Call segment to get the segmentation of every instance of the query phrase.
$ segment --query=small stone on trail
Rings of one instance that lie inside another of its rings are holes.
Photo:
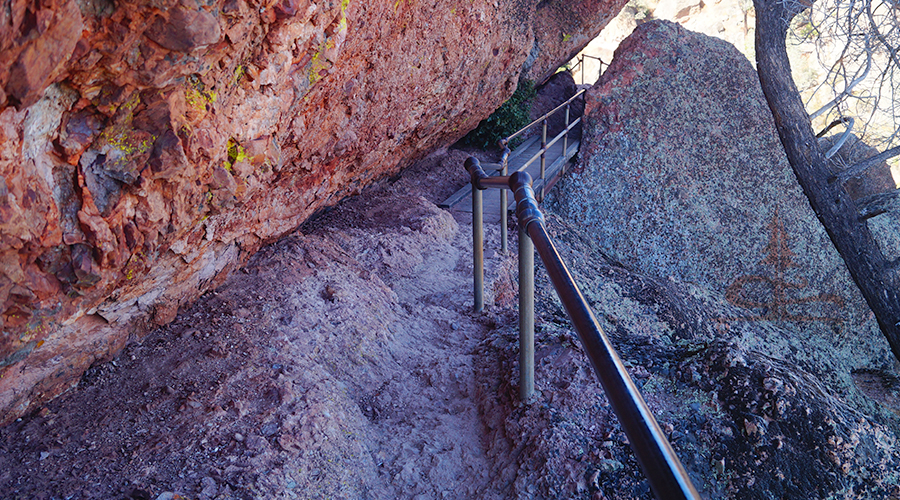
[[[244,441],[244,437],[243,434],[239,433],[235,433],[234,435],[234,439],[239,442],[243,442]]]
[[[201,486],[202,488],[200,494],[200,498],[211,498],[215,497],[218,492],[217,484],[215,480],[211,477],[205,477],[201,479]]]
[[[139,489],[135,489],[129,494],[129,498],[135,500],[150,500],[150,493],[145,490]]]

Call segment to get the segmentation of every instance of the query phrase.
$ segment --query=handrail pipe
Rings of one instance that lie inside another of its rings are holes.
[[[608,338],[603,331],[562,260],[544,226],[544,218],[539,209],[533,191],[524,187],[531,184],[530,175],[525,172],[518,172],[509,177],[509,185],[515,195],[518,219],[529,235],[568,314],[609,400],[624,430],[655,495],[660,499],[700,499],[699,495],[679,460]]]
[[[524,274],[526,283],[520,282],[520,288],[532,296],[530,306],[520,298],[520,329],[525,315],[531,318],[531,332],[520,332],[520,395],[526,404],[533,393],[533,260],[533,250],[537,251],[581,341],[587,355],[614,411],[620,422],[642,469],[656,497],[662,500],[700,498],[685,470],[608,338],[604,333],[561,258],[546,230],[532,185],[532,177],[526,172],[516,172],[508,177],[487,177],[476,158],[470,158],[464,163],[472,178],[473,193],[491,187],[499,187],[503,182],[513,191],[520,233],[520,279]],[[476,289],[476,296],[481,296],[484,292]],[[473,228],[473,234],[481,229]]]
[[[566,107],[570,103],[586,92],[586,89],[582,89],[575,94],[565,102],[543,115],[509,136],[499,141],[501,147],[508,145],[509,142],[516,137],[533,126],[543,122],[543,121],[560,110]]]
[[[502,150],[500,176],[504,177],[508,175],[508,161],[511,154],[509,146],[510,141],[538,123],[543,124],[541,149],[518,170],[523,170],[539,157],[541,160],[541,180],[545,182],[545,159],[546,151],[555,144],[561,137],[563,141],[563,155],[568,151],[568,133],[583,120],[580,117],[570,123],[570,107],[572,102],[585,94],[587,90],[583,89],[549,112],[545,114],[511,135],[497,142]],[[506,189],[501,189],[500,198],[501,252],[506,256],[508,248],[508,222],[506,209],[508,205]],[[549,117],[563,109],[565,110],[565,129],[548,142],[546,137],[547,121]],[[541,188],[541,198],[543,198],[544,182]]]

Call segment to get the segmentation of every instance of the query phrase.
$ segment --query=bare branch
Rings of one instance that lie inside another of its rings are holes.
[[[844,132],[838,140],[825,154],[825,159],[830,159],[833,155],[837,153],[850,136],[854,125],[854,119],[848,117],[840,121],[843,122],[849,122]]]
[[[892,147],[900,137],[900,100],[897,95],[900,90],[900,9],[896,8],[896,0],[818,0],[799,18],[794,31],[798,37],[815,43],[817,59],[828,74],[805,92],[807,105],[819,108],[810,114],[810,120],[826,118],[828,122],[838,118],[855,117],[854,133],[868,144],[884,150]],[[828,101],[823,107],[814,103]],[[823,91],[833,94],[825,98]]]
[[[871,168],[880,165],[890,158],[900,155],[900,145],[866,159],[843,170],[835,177],[837,181],[844,183],[853,178],[858,177]]]
[[[867,34],[866,39],[866,50],[867,60],[865,69],[861,75],[849,83],[842,92],[831,101],[810,115],[810,120],[814,119],[826,111],[832,108],[849,95],[853,88],[860,83],[867,77],[872,65],[872,53]]]
[[[866,220],[889,211],[895,211],[900,210],[900,190],[895,190],[890,192],[876,194],[856,201],[859,211],[860,220]]]

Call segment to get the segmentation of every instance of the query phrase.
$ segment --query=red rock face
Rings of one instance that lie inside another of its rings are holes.
[[[460,138],[512,93],[524,67],[532,78],[552,71],[591,37],[620,9],[624,1],[540,2],[536,0],[455,2],[324,0],[175,0],[123,2],[104,0],[6,0],[0,10],[0,254],[0,421],[14,417],[65,389],[92,363],[112,355],[151,326],[171,321],[178,309],[218,283],[263,244],[297,227],[311,213],[398,169],[432,149]],[[560,11],[580,16],[578,20],[560,19]]]

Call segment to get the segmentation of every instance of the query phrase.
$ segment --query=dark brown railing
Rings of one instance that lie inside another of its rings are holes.
[[[480,311],[483,307],[483,249],[482,190],[490,188],[513,190],[519,229],[519,258],[520,396],[524,403],[530,402],[534,394],[534,250],[538,252],[550,278],[569,316],[611,405],[619,420],[655,495],[660,499],[699,499],[699,495],[614,348],[600,326],[560,257],[544,225],[544,219],[532,186],[532,178],[527,172],[519,171],[510,176],[491,177],[485,174],[477,158],[471,157],[464,163],[472,182],[473,218],[473,252],[475,267],[475,310]]]

